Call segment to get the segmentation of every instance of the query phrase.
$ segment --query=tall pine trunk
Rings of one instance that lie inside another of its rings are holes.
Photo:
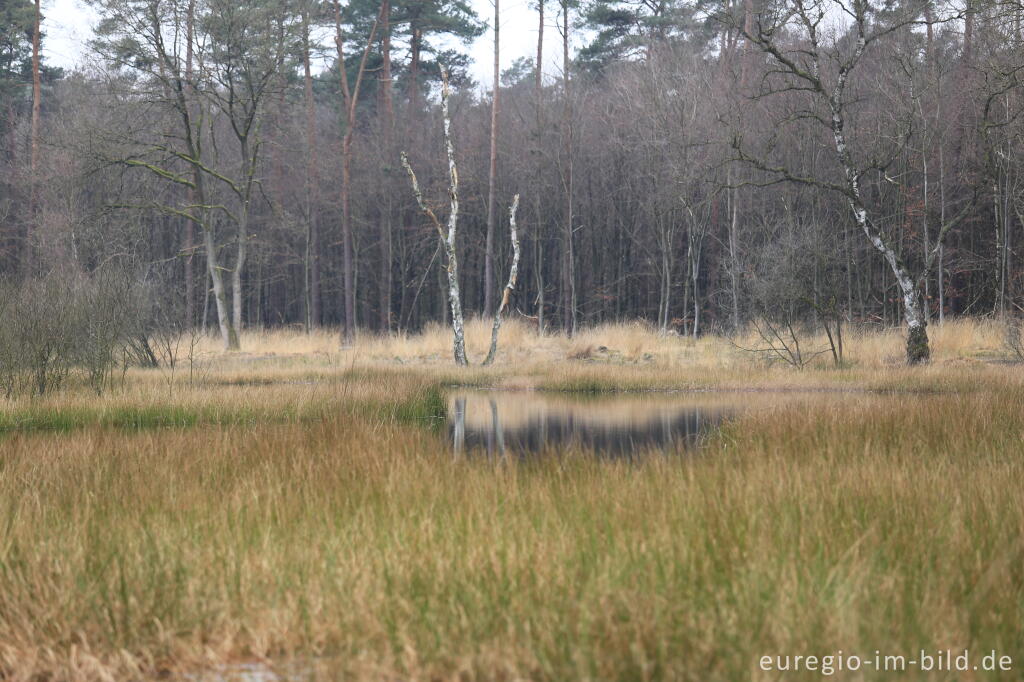
[[[392,165],[394,119],[392,89],[390,0],[383,0],[381,50],[382,64],[379,79],[382,119],[384,157],[382,170],[386,185],[385,190],[387,194],[380,209],[379,222],[380,263],[379,286],[379,300],[380,330],[385,333],[390,332],[392,325],[392,203],[390,199],[390,192],[392,188],[390,169]]]
[[[537,329],[539,334],[543,334],[545,327],[545,288],[542,238],[543,230],[542,188],[543,162],[542,137],[544,129],[543,122],[543,71],[544,19],[545,0],[538,0],[538,34],[534,89],[535,103],[535,124],[534,138],[535,173],[534,206],[535,210],[534,259],[535,278],[537,289],[536,309],[537,313]]]
[[[500,101],[500,0],[492,0],[494,5],[494,46],[493,69],[493,90],[491,112],[488,195],[488,209],[486,231],[484,282],[484,316],[489,317],[493,314],[494,300],[494,238],[497,208],[496,198],[497,166],[498,123]]]
[[[306,304],[307,328],[316,328],[321,324],[318,223],[317,207],[318,203],[318,155],[315,105],[311,67],[309,9],[304,7],[302,17],[302,37],[305,113],[306,113],[306,135],[307,162],[305,172],[305,189],[306,237],[305,270],[304,284]]]
[[[563,324],[567,334],[574,336],[576,332],[577,320],[576,312],[577,302],[576,298],[573,214],[574,205],[573,200],[573,132],[569,45],[570,41],[569,4],[568,0],[562,0],[563,38],[563,90],[564,97],[563,124],[563,142],[564,146],[563,177],[565,207],[564,224],[564,241],[562,271]]]
[[[39,190],[38,174],[39,170],[39,140],[41,97],[41,66],[40,59],[41,23],[41,0],[35,0],[34,19],[34,25],[32,39],[32,90],[33,94],[31,119],[30,162],[31,179],[30,186],[30,219],[27,231],[25,248],[26,262],[31,268],[34,264],[33,247],[34,233],[38,216]]]

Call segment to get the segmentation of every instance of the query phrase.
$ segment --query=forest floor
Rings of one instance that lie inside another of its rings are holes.
[[[212,340],[171,370],[131,370],[101,397],[82,389],[6,404],[0,416],[0,680],[217,679],[318,679],[663,679],[696,680],[779,679],[780,672],[762,670],[762,656],[919,656],[920,650],[970,650],[972,666],[992,651],[1013,658],[1011,671],[906,671],[906,679],[1024,679],[1024,367],[1011,361],[996,323],[959,321],[932,328],[935,360],[925,368],[904,367],[900,332],[848,333],[842,369],[825,353],[802,371],[739,350],[755,342],[661,337],[635,325],[539,339],[522,325],[509,323],[495,367],[456,369],[442,328],[417,337],[371,338],[340,351],[334,334],[246,334],[242,353],[220,354]],[[615,391],[754,391],[767,406],[731,418],[699,451],[614,461],[571,446],[532,459],[453,457],[444,425],[447,391],[457,385],[599,394]],[[470,324],[469,352],[478,363],[486,346],[487,324]],[[819,670],[783,674],[786,679],[821,678]],[[835,676],[871,680],[885,675],[861,671]]]

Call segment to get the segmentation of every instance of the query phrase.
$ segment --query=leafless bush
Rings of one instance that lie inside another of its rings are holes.
[[[55,276],[22,282],[13,295],[4,324],[11,326],[4,339],[13,345],[3,354],[12,359],[13,392],[32,392],[41,394],[61,388],[71,371],[75,339],[74,301],[75,287],[68,281]]]
[[[797,369],[802,369],[815,358],[830,351],[827,349],[819,349],[808,351],[805,343],[801,346],[801,338],[806,332],[806,327],[787,318],[776,322],[767,316],[752,319],[752,325],[759,339],[759,346],[749,347],[733,342],[733,345],[740,349],[763,357],[770,363],[781,361]]]
[[[90,275],[70,275],[56,273],[0,287],[0,388],[7,397],[23,394],[44,394],[61,388],[74,375],[99,394],[109,386],[119,363],[125,367],[136,352],[130,349],[137,340],[140,328],[151,328],[145,321],[145,297],[137,283],[127,272],[111,269]]]
[[[837,368],[843,365],[842,315],[834,292],[838,286],[840,265],[824,246],[810,225],[794,225],[776,230],[776,238],[762,249],[749,265],[748,300],[753,328],[759,338],[757,347],[742,349],[762,356],[772,362],[783,362],[800,369],[819,355],[830,353]],[[827,347],[809,347],[810,341],[818,330],[823,330],[828,342]]]

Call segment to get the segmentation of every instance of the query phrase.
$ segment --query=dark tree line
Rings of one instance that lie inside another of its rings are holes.
[[[828,318],[861,324],[908,325],[910,361],[928,358],[926,325],[950,315],[1015,314],[1023,294],[1017,255],[1024,221],[1022,90],[1024,5],[1011,1],[855,0],[536,0],[538,39],[559,47],[555,63],[522,60],[500,74],[500,107],[470,79],[466,54],[454,48],[490,30],[464,0],[253,0],[92,0],[101,20],[89,67],[67,75],[32,64],[33,2],[0,2],[0,265],[11,280],[116,267],[141,271],[156,265],[173,273],[164,295],[180,300],[186,324],[220,330],[226,347],[238,347],[238,330],[250,326],[341,326],[346,342],[359,333],[411,330],[448,317],[443,245],[415,201],[399,158],[407,152],[428,201],[444,206],[448,181],[438,97],[442,66],[451,73],[453,133],[459,163],[461,212],[458,242],[462,298],[466,313],[493,313],[511,257],[501,221],[514,194],[521,194],[519,284],[509,307],[541,328],[574,330],[580,325],[639,318],[682,334],[729,331],[761,318],[811,325]],[[38,136],[33,134],[33,100],[40,105]],[[33,97],[33,70],[41,83]]]

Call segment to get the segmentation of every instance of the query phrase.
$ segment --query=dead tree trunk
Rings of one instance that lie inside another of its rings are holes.
[[[465,347],[463,314],[458,279],[458,266],[456,248],[456,239],[459,208],[458,183],[458,174],[452,137],[449,104],[450,90],[446,71],[442,71],[443,80],[442,97],[442,108],[445,145],[448,159],[450,208],[446,234],[436,215],[424,199],[415,174],[405,153],[401,155],[402,163],[410,178],[417,203],[423,213],[429,218],[436,229],[445,249],[448,286],[448,296],[452,315],[454,359],[457,365],[464,366],[468,364]]]
[[[504,290],[501,301],[494,317],[489,352],[483,363],[486,366],[492,364],[496,356],[499,333],[502,321],[502,315],[509,303],[510,297],[515,288],[517,280],[520,256],[520,247],[518,237],[516,221],[520,195],[516,194],[511,205],[509,214],[510,222],[510,236],[513,249],[513,259],[509,274],[509,278]]]

